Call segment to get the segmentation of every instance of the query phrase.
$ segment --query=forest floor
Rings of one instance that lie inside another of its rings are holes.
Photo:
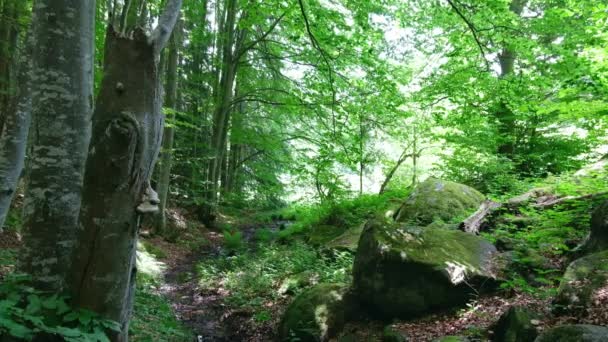
[[[188,229],[180,233],[180,241],[190,241],[190,243],[171,243],[160,237],[146,238],[142,241],[162,255],[162,261],[164,265],[163,278],[158,290],[169,302],[178,320],[184,324],[194,335],[193,340],[199,342],[258,341],[271,341],[274,337],[274,325],[278,322],[268,322],[264,324],[255,324],[252,319],[253,312],[248,310],[235,308],[226,303],[229,291],[222,287],[212,288],[201,288],[196,268],[198,264],[208,262],[229,256],[229,252],[225,251],[223,233],[214,230],[210,230],[192,220],[188,219]],[[270,224],[257,223],[245,220],[222,216],[216,224],[220,226],[230,225],[237,231],[241,232],[245,249],[254,249],[258,246],[254,243],[256,231],[263,227],[278,230],[283,221],[277,221]],[[283,308],[289,303],[285,302]],[[201,234],[198,236],[187,235]]]

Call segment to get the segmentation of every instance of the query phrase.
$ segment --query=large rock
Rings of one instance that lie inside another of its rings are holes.
[[[591,221],[591,227],[589,235],[581,248],[582,251],[587,253],[600,251],[608,249],[608,200],[594,210]]]
[[[608,249],[606,251],[595,253],[576,260],[569,265],[561,281],[554,303],[557,304],[556,309],[557,312],[569,311],[577,311],[586,308],[602,292],[608,292]]]
[[[346,322],[356,310],[355,303],[347,285],[341,284],[320,284],[305,291],[296,297],[290,305],[282,318],[279,328],[279,341],[295,341],[308,342],[327,341],[328,339],[337,335],[343,327]]]
[[[346,250],[354,252],[357,249],[358,243],[364,227],[364,224],[359,225],[359,226],[349,229],[339,236],[332,240],[328,242],[325,246],[332,249]]]
[[[465,185],[433,178],[430,178],[417,186],[400,208],[395,216],[395,220],[401,222],[409,222],[421,226],[426,226],[437,220],[448,222],[459,217],[463,219],[469,214],[475,211],[485,199],[484,195],[472,188]]]
[[[358,297],[370,309],[370,313],[384,318],[401,317],[406,318],[463,304],[484,284],[485,288],[495,285],[494,278],[492,257],[496,251],[495,247],[481,237],[455,230],[432,228],[409,227],[404,224],[377,220],[370,220],[366,225],[360,239],[355,259],[353,274],[354,280],[354,289]]]
[[[515,306],[508,309],[500,318],[492,328],[494,334],[491,342],[533,342],[538,334],[536,326],[532,324],[533,314],[525,308]]]
[[[548,330],[541,334],[534,342],[603,342],[608,341],[608,328],[600,326],[588,325],[563,325]]]

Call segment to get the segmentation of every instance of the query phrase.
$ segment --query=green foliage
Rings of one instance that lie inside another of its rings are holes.
[[[230,252],[236,252],[242,250],[245,246],[243,239],[243,234],[241,231],[235,230],[224,229],[223,232],[224,241],[223,245],[226,250]]]
[[[8,248],[6,249],[0,249],[0,267],[4,267],[13,266],[16,264],[17,258],[17,249],[14,249]]]
[[[311,282],[339,282],[344,283],[349,282],[353,259],[352,253],[344,252],[333,252],[329,254],[321,254],[316,249],[299,242],[286,245],[274,244],[266,245],[262,248],[228,257],[202,261],[197,267],[201,287],[213,289],[220,286],[230,292],[227,301],[232,306],[254,309],[256,321],[263,321],[268,319],[268,313],[264,308],[265,303],[276,300],[282,296],[280,289],[285,280],[293,276],[306,272],[311,277],[305,277]]]
[[[274,231],[267,228],[264,228],[256,230],[255,235],[255,240],[261,243],[267,243],[273,240],[277,237],[277,233]]]
[[[130,322],[129,329],[129,334],[130,340],[143,342],[164,341],[187,341],[193,334],[181,323],[177,319],[168,300],[158,293],[157,289],[159,285],[158,280],[153,277],[139,273],[137,279],[137,289],[135,300],[133,316]]]
[[[379,214],[384,214],[384,211],[397,207],[408,196],[408,190],[385,191],[382,195],[367,194],[350,199],[346,199],[334,202],[327,202],[316,205],[312,205],[294,206],[284,211],[282,216],[289,217],[295,217],[296,220],[294,224],[279,233],[279,237],[284,238],[288,238],[294,235],[309,234],[314,227],[323,226],[332,226],[338,231],[338,235],[348,229],[359,225],[369,218]]]
[[[18,210],[12,209],[14,210],[9,210],[4,224],[7,231],[12,231],[17,232],[21,231],[22,224],[23,224],[21,215],[20,210]]]
[[[109,340],[104,331],[121,331],[118,322],[103,319],[93,312],[85,310],[72,310],[67,303],[67,298],[56,294],[49,294],[39,291],[28,285],[29,277],[22,275],[11,275],[0,284],[0,335],[4,334],[21,339],[29,341],[36,337],[42,336],[51,337],[59,337],[68,342],[95,341],[104,342]]]
[[[163,259],[167,257],[167,255],[165,251],[151,243],[147,241],[143,240],[141,241],[145,250],[156,258],[159,259]]]

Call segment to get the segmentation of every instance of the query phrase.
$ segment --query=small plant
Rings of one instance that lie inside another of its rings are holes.
[[[72,310],[67,303],[67,297],[41,292],[27,285],[30,279],[27,275],[10,275],[0,286],[0,335],[6,334],[19,339],[30,341],[36,338],[58,337],[65,341],[72,342],[90,341],[95,342],[110,342],[105,332],[109,330],[120,332],[120,325],[116,322],[102,318],[95,313],[85,310]]]
[[[277,234],[273,231],[267,228],[263,228],[255,231],[255,240],[262,243],[266,243],[271,241],[275,239]]]
[[[226,229],[223,231],[224,241],[224,247],[230,252],[235,252],[240,250],[244,247],[243,238],[242,232],[234,230],[232,231]]]

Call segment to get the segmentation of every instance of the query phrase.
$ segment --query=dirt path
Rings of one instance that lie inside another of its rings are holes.
[[[249,333],[256,335],[251,331],[247,331],[244,323],[248,318],[246,313],[231,311],[223,304],[228,293],[221,289],[203,290],[198,285],[199,280],[196,274],[196,264],[202,261],[222,257],[222,234],[214,232],[204,232],[205,239],[208,243],[192,252],[174,244],[168,243],[160,239],[154,239],[150,241],[166,251],[169,256],[166,261],[167,266],[164,272],[164,282],[159,291],[169,299],[178,319],[194,332],[193,341],[202,342],[259,341],[259,337],[245,336]],[[242,225],[239,229],[243,234],[244,241],[249,248],[254,248],[255,231],[263,226],[272,230],[278,230],[291,223],[287,221],[277,221],[270,224],[252,224]]]

